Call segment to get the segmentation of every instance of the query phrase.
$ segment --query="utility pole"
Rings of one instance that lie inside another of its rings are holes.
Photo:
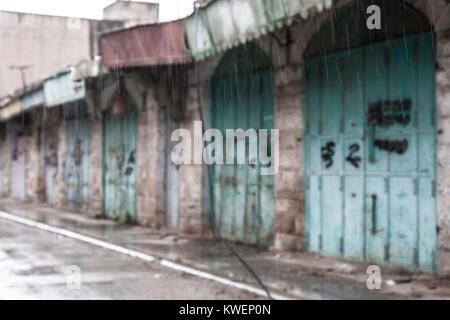
[[[19,70],[21,74],[21,77],[22,85],[24,93],[26,92],[26,83],[25,70],[33,68],[33,66],[31,65],[13,65],[8,67],[10,68],[8,69],[15,70]],[[21,118],[22,122],[22,127],[24,124],[24,113],[22,109],[22,116]]]
[[[26,83],[25,70],[33,68],[35,66],[29,65],[13,65],[8,67],[10,68],[8,69],[15,70],[19,70],[21,74],[21,78],[22,84],[23,89],[26,90]]]

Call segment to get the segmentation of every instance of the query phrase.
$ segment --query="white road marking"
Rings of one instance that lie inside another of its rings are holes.
[[[74,232],[41,223],[25,218],[19,217],[15,215],[0,211],[0,218],[22,224],[28,226],[74,239],[97,246],[102,248],[120,253],[146,261],[151,262],[155,260],[155,257],[119,246],[100,240]],[[261,289],[242,283],[234,281],[202,271],[168,261],[163,258],[160,262],[161,265],[171,269],[185,272],[196,276],[202,278],[218,282],[224,285],[247,291],[265,297],[266,293]],[[274,299],[281,300],[288,300],[291,298],[276,294],[271,294]]]
[[[237,282],[205,272],[201,271],[188,267],[168,261],[164,259],[160,261],[161,265],[165,266],[172,269],[185,272],[199,277],[215,281],[223,284],[229,286],[237,288],[243,290],[248,291],[255,294],[263,296],[267,296],[264,290],[245,284]],[[289,300],[291,299],[280,295],[271,293],[272,298],[279,300]]]
[[[152,256],[135,251],[103,241],[93,238],[77,233],[63,229],[51,226],[28,219],[20,217],[0,211],[0,218],[2,218],[22,224],[35,228],[78,240],[107,249],[113,251],[121,253],[129,256],[134,257],[150,262],[156,259]]]

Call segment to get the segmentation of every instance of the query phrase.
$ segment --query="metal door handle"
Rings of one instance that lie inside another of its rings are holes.
[[[372,200],[372,232],[373,234],[376,233],[377,229],[377,218],[376,213],[377,207],[376,209],[377,196],[376,194],[372,194],[371,196]]]

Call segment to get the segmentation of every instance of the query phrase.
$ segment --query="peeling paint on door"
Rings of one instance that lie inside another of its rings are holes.
[[[123,114],[115,116],[108,114],[104,114],[103,127],[103,165],[104,201],[103,205],[105,214],[111,218],[129,222],[137,222],[137,188],[136,184],[137,176],[137,111],[134,110]]]
[[[80,102],[79,104],[83,107],[82,110],[77,110],[76,115],[74,113],[66,122],[66,144],[65,167],[65,176],[66,192],[65,201],[67,206],[76,209],[85,211],[89,208],[91,196],[90,192],[91,178],[91,121],[87,113],[87,109],[85,104]],[[77,104],[72,107],[77,107]]]

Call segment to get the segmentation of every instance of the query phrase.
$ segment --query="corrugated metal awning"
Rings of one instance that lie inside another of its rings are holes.
[[[273,31],[278,28],[291,24],[294,16],[299,15],[305,20],[313,12],[319,12],[331,8],[333,0],[215,0],[202,7],[195,13],[185,19],[186,33],[190,51],[196,60],[201,60],[213,54],[229,49],[238,45],[254,39]]]
[[[71,74],[69,72],[58,75],[57,77],[49,79],[44,82],[44,94],[45,102],[47,107],[53,107],[85,98],[86,94],[86,88],[85,81],[81,80],[73,81],[71,78]]]
[[[21,99],[22,107],[24,111],[28,111],[32,109],[45,104],[45,101],[43,88],[40,88],[40,89],[25,93],[22,97]]]
[[[22,106],[20,98],[12,101],[0,109],[0,121],[6,121],[22,113]]]
[[[157,65],[180,64],[188,63],[192,60],[189,54],[185,51],[184,44],[184,24],[182,20],[172,21],[172,22],[139,26],[112,32],[102,35],[101,40],[101,47],[104,65],[109,68],[116,67],[151,66]]]

